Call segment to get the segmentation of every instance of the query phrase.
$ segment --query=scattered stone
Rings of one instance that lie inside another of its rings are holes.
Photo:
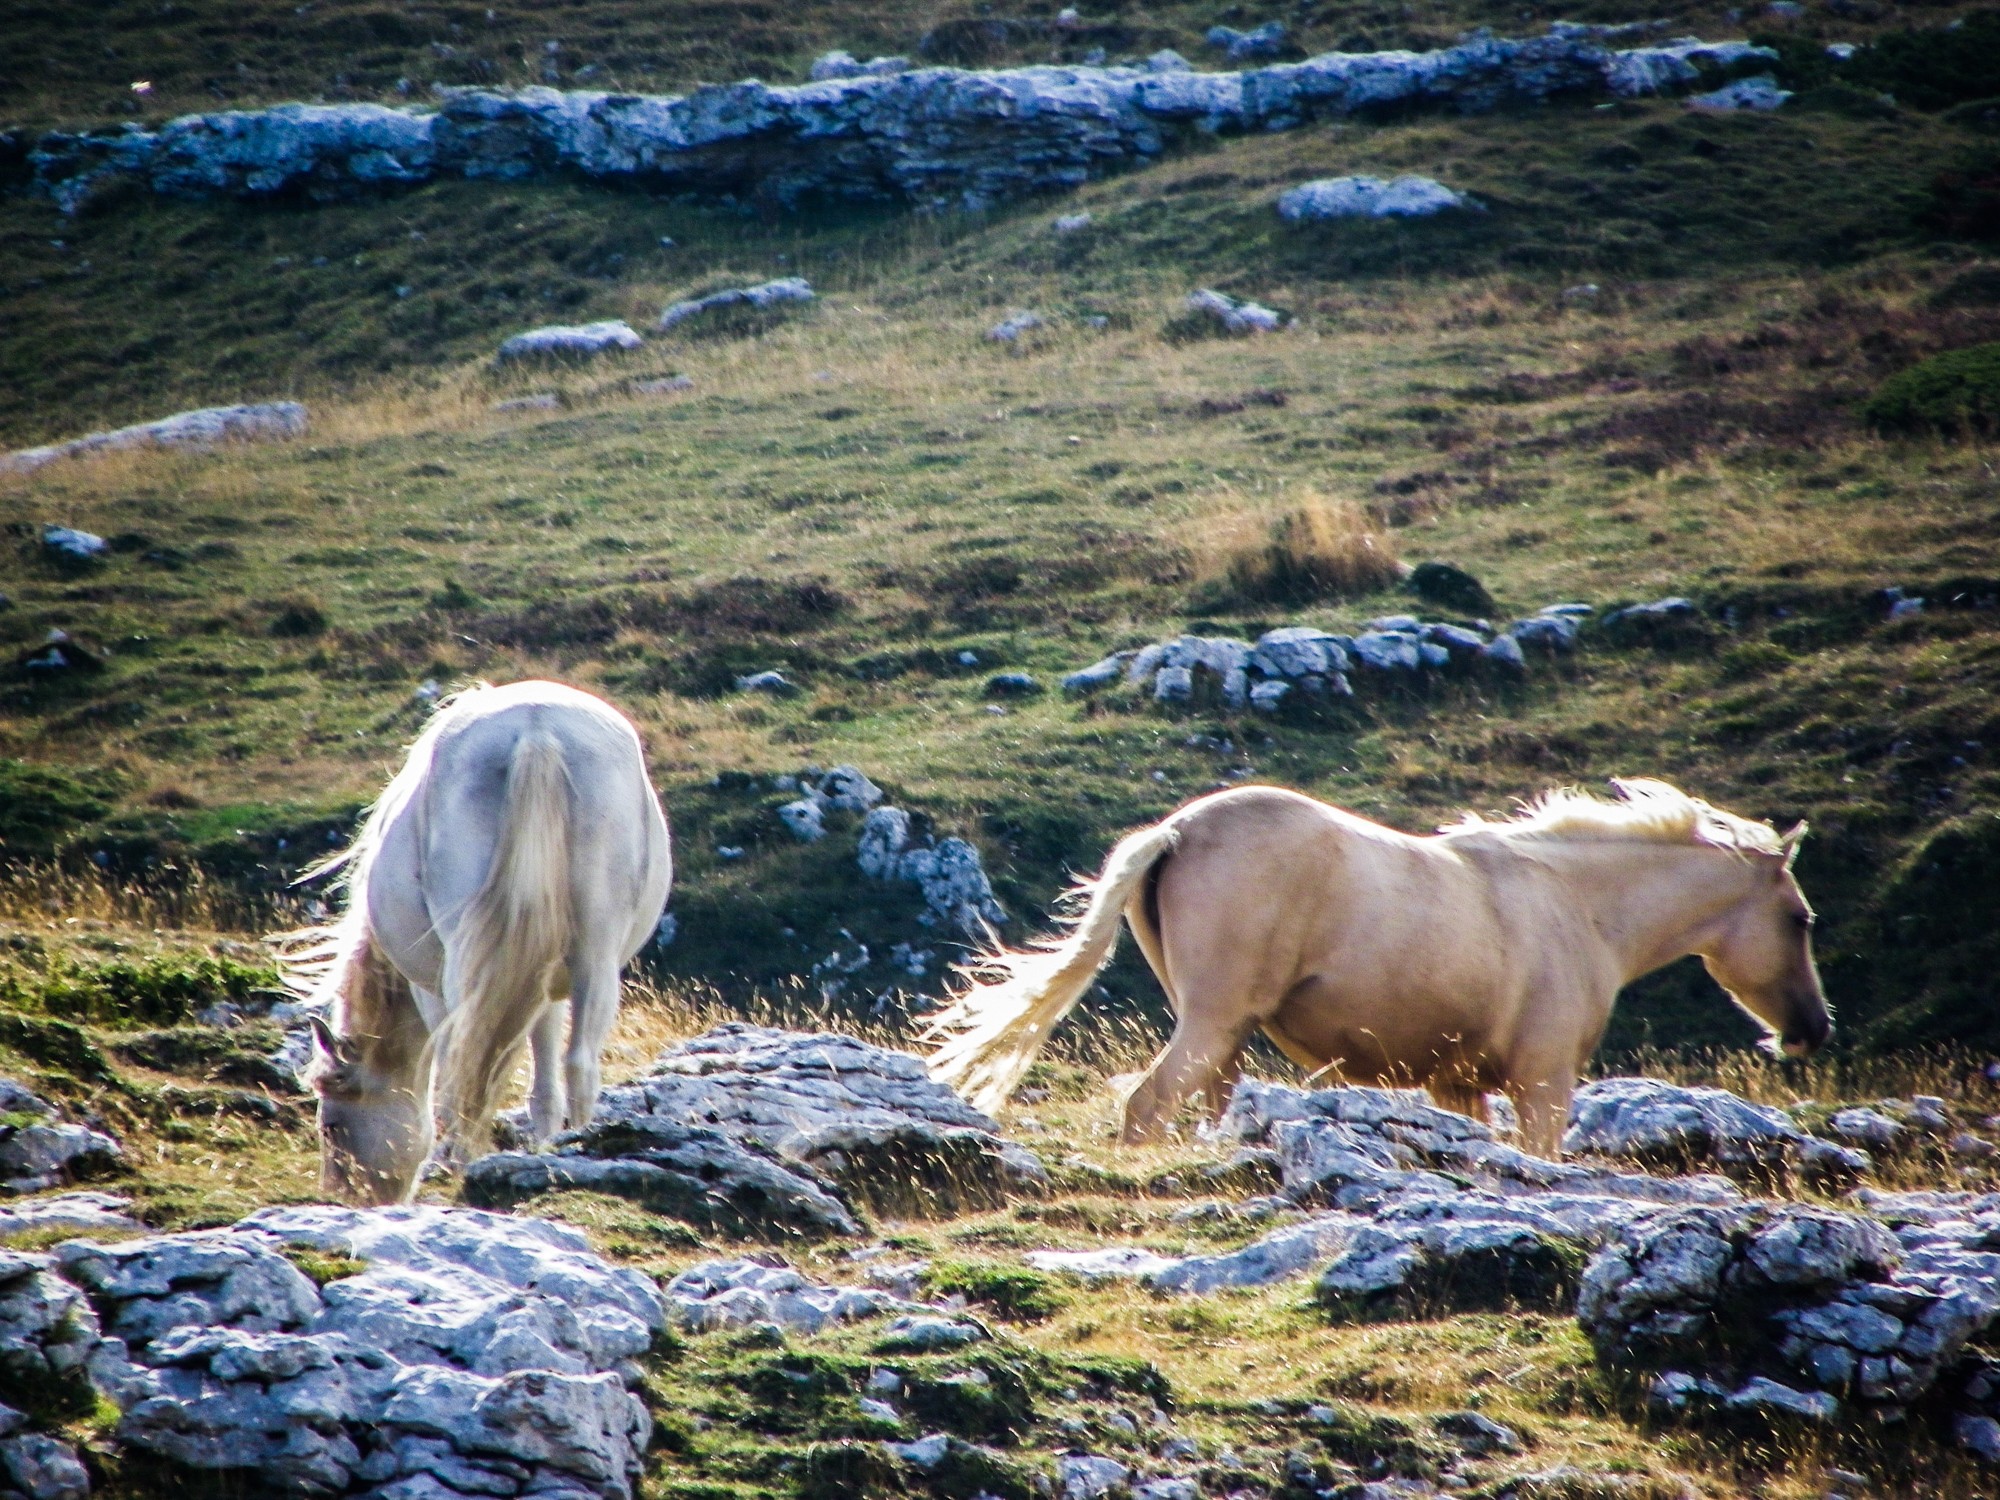
[[[1793,1171],[1825,1181],[1848,1181],[1869,1169],[1866,1154],[1819,1140],[1799,1129],[1781,1111],[1753,1104],[1721,1089],[1683,1087],[1648,1078],[1616,1078],[1592,1081],[1579,1088],[1572,1103],[1571,1123],[1563,1139],[1564,1151],[1616,1157],[1673,1170],[1705,1165],[1752,1178]]]
[[[1087,693],[1115,683],[1124,675],[1127,664],[1135,653],[1131,651],[1121,651],[1079,670],[1066,675],[1060,680],[1063,691],[1070,693]]]
[[[1285,45],[1286,29],[1284,23],[1273,20],[1246,32],[1224,25],[1213,26],[1205,35],[1204,40],[1212,47],[1225,53],[1229,60],[1238,62],[1272,58],[1281,55]]]
[[[26,1233],[72,1232],[77,1233],[140,1230],[146,1226],[128,1213],[133,1201],[125,1195],[99,1192],[75,1192],[25,1200],[0,1207],[0,1238]]]
[[[825,837],[825,803],[815,796],[793,800],[777,808],[777,815],[791,834],[801,842],[816,842]]]
[[[737,691],[760,692],[779,697],[793,696],[799,691],[798,687],[776,669],[769,669],[736,677],[734,685]]]
[[[694,388],[695,382],[691,375],[682,373],[669,376],[635,381],[630,388],[635,395],[661,396],[681,393]]]
[[[990,341],[1015,343],[1026,333],[1046,326],[1046,322],[1040,315],[1030,311],[1025,311],[1012,314],[986,331],[985,338]]]
[[[1052,226],[1054,232],[1060,235],[1072,234],[1087,228],[1092,222],[1092,214],[1086,211],[1057,216],[1054,220]]]
[[[894,1457],[921,1470],[930,1471],[941,1465],[950,1451],[952,1440],[948,1435],[940,1432],[909,1442],[885,1442],[882,1447]]]
[[[1699,110],[1719,112],[1753,111],[1764,112],[1777,110],[1794,95],[1779,86],[1774,76],[1766,74],[1754,77],[1739,79],[1715,90],[1693,96],[1688,101],[1689,107]]]
[[[870,813],[862,825],[857,859],[864,873],[878,880],[911,882],[920,890],[926,907],[918,919],[924,926],[943,926],[974,936],[983,936],[989,927],[1004,923],[1008,918],[992,889],[977,848],[957,836],[934,841],[928,834],[919,840],[909,814],[901,809],[880,806]]]
[[[559,410],[563,405],[562,396],[553,392],[539,392],[519,397],[503,399],[492,403],[490,410],[501,413]]]
[[[86,531],[55,525],[46,525],[41,532],[41,545],[46,556],[59,563],[72,566],[93,564],[103,561],[109,552],[109,546],[103,537]]]
[[[809,76],[815,82],[837,81],[857,78],[884,77],[907,71],[910,66],[909,58],[901,56],[878,56],[864,63],[843,50],[835,50],[822,54],[811,66]]]
[[[1527,666],[1525,654],[1519,641],[1513,634],[1501,634],[1479,648],[1478,659],[1482,663],[1510,675],[1525,675]]]
[[[522,332],[503,341],[496,353],[496,359],[502,363],[557,359],[587,359],[611,352],[636,350],[644,346],[642,337],[623,320],[607,320],[581,325],[550,325]]]
[[[1903,1127],[1895,1120],[1874,1110],[1865,1108],[1847,1108],[1834,1113],[1827,1122],[1827,1131],[1842,1141],[1859,1147],[1877,1150],[1891,1146],[1903,1132]]]
[[[1179,1260],[1158,1255],[1137,1246],[1116,1246],[1098,1250],[1082,1251],[1040,1250],[1027,1252],[1024,1259],[1029,1265],[1038,1269],[1074,1276],[1086,1281],[1118,1279],[1142,1279],[1183,1264]]]
[[[1433,1426],[1442,1434],[1458,1441],[1465,1452],[1477,1458],[1496,1453],[1519,1453],[1523,1446],[1519,1435],[1515,1430],[1474,1411],[1464,1410],[1443,1414],[1433,1419]]]
[[[1480,205],[1474,200],[1430,178],[1406,174],[1387,180],[1367,174],[1315,180],[1287,190],[1277,198],[1277,211],[1286,221],[1295,223],[1350,218],[1404,218],[1429,217],[1445,211],[1478,209]]]
[[[793,277],[778,279],[746,287],[726,289],[700,298],[680,301],[664,309],[657,325],[659,331],[665,332],[723,309],[742,308],[761,310],[813,302],[815,295],[810,283],[802,278]]]
[[[1126,1484],[1131,1473],[1124,1464],[1114,1459],[1086,1454],[1070,1454],[1057,1458],[1057,1484],[1063,1500],[1095,1500]]]
[[[117,1139],[81,1124],[56,1120],[53,1108],[16,1084],[13,1088],[41,1107],[37,1109],[24,1102],[7,1113],[36,1117],[25,1123],[0,1123],[0,1192],[23,1194],[45,1191],[75,1181],[121,1172],[125,1168],[124,1153]]]
[[[1185,312],[1197,322],[1205,320],[1216,330],[1232,336],[1243,336],[1275,331],[1284,325],[1282,314],[1253,301],[1236,299],[1211,289],[1201,289],[1190,294],[1184,301]]]
[[[1020,698],[1036,696],[1043,692],[1042,684],[1031,674],[1024,672],[1003,672],[990,677],[985,686],[985,693],[988,697]]]
[[[664,1285],[669,1317],[680,1327],[693,1332],[771,1323],[793,1333],[812,1335],[834,1324],[862,1320],[909,1308],[907,1302],[877,1289],[830,1286],[814,1282],[791,1268],[767,1260],[728,1260],[704,1262],[681,1272]],[[897,1420],[893,1409],[887,1408],[890,1420]]]
[[[892,1320],[874,1346],[879,1353],[933,1353],[962,1347],[989,1338],[987,1332],[976,1323],[926,1315],[905,1315]]]
[[[284,401],[191,410],[150,422],[0,456],[0,473],[28,473],[56,460],[148,447],[207,449],[226,442],[279,440],[303,435],[308,426],[307,409],[298,402]]]

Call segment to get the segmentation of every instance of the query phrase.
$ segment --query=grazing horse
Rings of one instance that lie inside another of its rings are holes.
[[[672,880],[668,829],[632,723],[597,697],[557,683],[528,681],[459,693],[433,717],[347,850],[314,873],[344,866],[345,913],[292,961],[300,986],[329,1004],[332,1020],[314,1021],[323,1189],[335,1197],[382,1203],[407,1200],[436,1141],[433,1087],[451,1161],[460,1162],[484,1149],[499,1096],[528,1042],[535,1066],[529,1116],[536,1141],[589,1122],[600,1091],[600,1055],[619,1008],[621,967],[648,940]]]
[[[1301,1067],[1354,1081],[1426,1086],[1441,1105],[1484,1119],[1484,1092],[1503,1089],[1515,1103],[1528,1149],[1555,1156],[1579,1072],[1601,1038],[1621,986],[1691,952],[1743,1008],[1775,1034],[1764,1045],[1800,1056],[1824,1044],[1833,1029],[1811,952],[1812,913],[1791,872],[1804,824],[1782,835],[1653,780],[1614,781],[1615,803],[1570,790],[1547,794],[1508,822],[1470,817],[1429,837],[1408,836],[1289,790],[1239,787],[1196,800],[1116,844],[1098,878],[1077,888],[1084,905],[1066,941],[1025,952],[1001,951],[967,968],[976,981],[938,1018],[929,1035],[946,1038],[929,1069],[989,1111],[998,1107],[1114,950],[1123,916],[1166,992],[1177,1020],[1172,1038],[1125,1101],[1124,1139],[1152,1139],[1197,1092],[1216,1113],[1226,1104],[1245,1044],[1258,1028]]]

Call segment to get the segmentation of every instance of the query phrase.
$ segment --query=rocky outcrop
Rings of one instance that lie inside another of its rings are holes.
[[[299,402],[281,401],[190,410],[157,420],[0,456],[0,473],[29,473],[57,460],[91,456],[107,452],[152,447],[206,450],[226,442],[279,440],[301,436],[307,429],[307,409]]]
[[[329,197],[442,176],[510,180],[560,173],[669,191],[793,201],[823,195],[975,208],[1075,184],[1158,157],[1182,130],[1279,130],[1356,112],[1425,105],[1475,112],[1562,96],[1633,96],[1686,87],[1710,70],[1769,53],[1740,42],[1678,42],[1616,51],[1588,32],[1570,28],[1532,39],[1476,35],[1453,47],[1427,52],[1337,53],[1239,72],[1202,73],[1175,67],[1032,67],[989,71],[833,65],[811,83],[783,87],[751,80],[668,98],[595,92],[448,90],[432,112],[369,105],[291,105],[179,117],[159,128],[45,133],[27,150],[32,187],[73,212],[115,181],[136,179],[163,193],[187,196]]]
[[[1976,1348],[2000,1319],[2000,1195],[1861,1192],[1856,1199],[1865,1214],[1802,1205],[1761,1203],[1683,1211],[1625,1229],[1592,1258],[1583,1278],[1577,1316],[1603,1358],[1648,1374],[1651,1401],[1665,1411],[1749,1412],[1826,1423],[1856,1411],[1894,1420],[1919,1402],[1940,1398],[1959,1407],[1961,1439],[2000,1412],[1993,1362]]]
[[[1674,1171],[1706,1166],[1756,1180],[1796,1172],[1810,1180],[1848,1184],[1870,1167],[1867,1153],[1819,1139],[1801,1129],[1780,1110],[1754,1104],[1722,1089],[1684,1087],[1649,1078],[1614,1078],[1590,1082],[1577,1089],[1563,1143],[1564,1151],[1614,1157]]]
[[[462,1495],[573,1494],[620,1500],[631,1495],[652,1422],[634,1393],[637,1364],[665,1320],[665,1301],[649,1277],[607,1265],[567,1226],[433,1207],[368,1210],[314,1207],[265,1210],[230,1229],[158,1236],[106,1245],[72,1240],[48,1255],[0,1254],[0,1369],[10,1381],[36,1383],[34,1407],[46,1410],[63,1390],[91,1390],[117,1407],[116,1442],[176,1465],[281,1494],[443,1500]],[[62,1454],[43,1450],[32,1457],[60,1472]]]
[[[926,908],[919,918],[921,923],[978,938],[1008,919],[994,892],[977,847],[956,835],[938,839],[923,830],[904,809],[879,806],[868,813],[860,833],[857,862],[865,875],[886,882],[905,882],[916,885]]]
[[[801,1033],[728,1023],[663,1053],[646,1078],[605,1090],[592,1128],[557,1141],[553,1154],[503,1153],[468,1168],[465,1192],[477,1202],[511,1202],[561,1186],[588,1187],[648,1202],[662,1211],[737,1233],[854,1234],[860,1225],[841,1200],[884,1213],[925,1214],[993,1206],[1014,1192],[1039,1190],[1047,1171],[1031,1151],[1001,1138],[993,1121],[929,1078],[920,1058],[839,1035]]]
[[[834,1286],[816,1282],[770,1256],[760,1258],[703,1262],[676,1275],[664,1286],[671,1319],[686,1331],[707,1331],[767,1322],[794,1333],[811,1335],[833,1325],[893,1314],[916,1315],[931,1311],[887,1291],[872,1287]]]

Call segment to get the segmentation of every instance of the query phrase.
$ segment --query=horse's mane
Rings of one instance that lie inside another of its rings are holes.
[[[1722,810],[1661,780],[1641,778],[1613,780],[1618,800],[1606,800],[1574,787],[1551,790],[1532,800],[1512,819],[1490,820],[1473,812],[1439,830],[1445,836],[1493,835],[1510,840],[1625,841],[1703,845],[1746,853],[1784,854],[1787,840],[1769,825]]]

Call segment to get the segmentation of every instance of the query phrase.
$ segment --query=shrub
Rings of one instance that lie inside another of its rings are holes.
[[[1235,603],[1294,605],[1373,592],[1397,582],[1403,571],[1387,538],[1377,533],[1356,505],[1315,496],[1275,513],[1242,510],[1216,519],[1206,540],[1208,586],[1227,594]]]
[[[1911,433],[1936,432],[1948,436],[2000,433],[2000,341],[1941,353],[1889,378],[1862,410],[1864,418],[1879,431]]]
[[[1970,14],[1948,26],[1888,33],[1858,52],[1842,71],[1848,82],[1892,93],[1900,103],[1921,109],[1936,110],[1996,95],[1995,57],[2000,57],[2000,8]]]

